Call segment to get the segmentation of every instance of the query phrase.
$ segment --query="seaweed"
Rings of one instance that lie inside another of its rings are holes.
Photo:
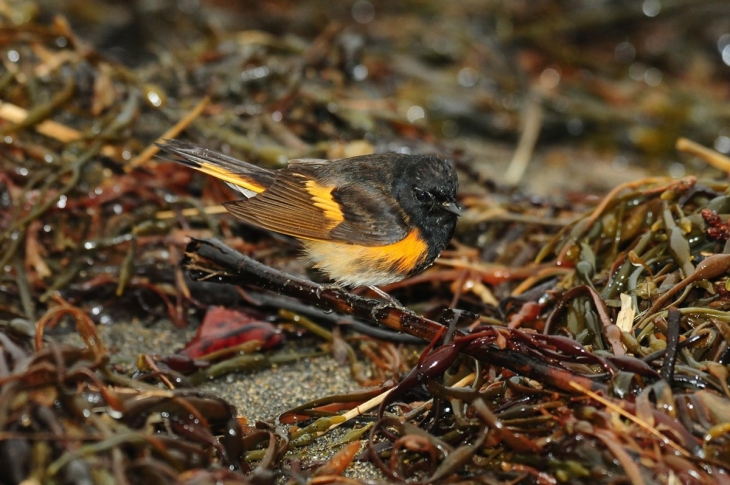
[[[366,1],[345,7],[316,2],[264,4],[229,6],[174,2],[142,12],[138,4],[65,4],[66,20],[44,2],[0,3],[0,268],[0,482],[5,483],[360,483],[403,481],[421,483],[727,483],[728,467],[730,288],[728,153],[727,70],[726,3],[652,2],[621,4],[538,2],[417,3],[407,8]],[[157,158],[155,141],[180,137],[271,168],[295,158],[338,158],[388,150],[443,154],[454,161],[463,183],[459,202],[466,209],[452,244],[429,271],[384,288],[405,307],[319,282],[298,259],[295,242],[234,221],[219,204],[234,197],[224,185]],[[353,392],[318,396],[264,421],[249,423],[246,412],[204,387],[222,376],[298,364],[327,355],[350,372]],[[219,319],[251,318],[256,324],[195,341],[186,348],[121,358],[114,342],[103,342],[99,325],[125,327],[131,320],[153,328],[168,319],[181,334],[207,316]],[[565,167],[598,168],[602,155],[624,174],[620,181]],[[128,65],[117,60],[108,39],[132,31]],[[325,440],[327,454],[313,452]]]

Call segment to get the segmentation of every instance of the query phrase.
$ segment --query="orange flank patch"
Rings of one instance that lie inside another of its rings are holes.
[[[362,247],[363,256],[367,259],[386,262],[395,266],[403,273],[408,273],[421,262],[426,255],[428,251],[425,241],[421,237],[420,231],[414,229],[402,240],[392,244],[384,246]]]
[[[307,190],[312,197],[313,204],[324,212],[325,217],[331,221],[330,226],[326,229],[332,229],[345,219],[339,204],[333,199],[332,192],[335,187],[323,187],[313,180],[308,180],[305,185]]]
[[[366,246],[337,242],[315,241],[304,241],[306,252],[311,262],[318,268],[326,273],[332,278],[345,285],[356,286],[381,285],[401,280],[405,275],[409,274],[426,259],[428,248],[419,231],[414,229],[402,240],[392,244],[381,246]]]
[[[199,167],[193,167],[199,171],[235,185],[239,186],[256,193],[262,193],[266,188],[249,179],[245,178],[239,174],[235,174],[209,163],[200,163]]]

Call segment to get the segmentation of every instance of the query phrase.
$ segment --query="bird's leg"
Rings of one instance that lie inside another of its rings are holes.
[[[396,299],[384,291],[379,288],[375,286],[368,285],[367,287],[372,291],[385,300],[385,302],[373,308],[371,312],[371,316],[374,316],[375,312],[391,306],[398,308],[400,310],[411,313],[412,311],[406,307]]]
[[[400,305],[400,303],[393,297],[386,292],[382,290],[376,286],[372,286],[370,285],[366,287],[368,288],[375,293],[384,299],[393,303]]]

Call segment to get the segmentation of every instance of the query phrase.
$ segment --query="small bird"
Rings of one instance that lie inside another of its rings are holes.
[[[224,207],[237,218],[259,227],[298,238],[302,241],[306,258],[339,285],[354,287],[366,286],[387,297],[377,286],[393,283],[420,272],[430,266],[450,241],[461,211],[456,203],[458,180],[454,168],[446,161],[431,155],[409,155],[393,153],[374,154],[334,160],[304,159],[290,160],[287,167],[277,170],[269,170],[193,144],[176,140],[166,140],[159,148],[171,156],[173,160],[220,179],[244,195],[244,199],[223,203]]]

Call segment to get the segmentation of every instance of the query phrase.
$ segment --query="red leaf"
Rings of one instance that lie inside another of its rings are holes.
[[[255,340],[262,341],[262,349],[269,349],[282,343],[284,338],[279,329],[270,323],[261,320],[251,315],[236,310],[232,310],[221,307],[214,306],[209,308],[200,327],[193,338],[180,353],[191,358],[198,358],[219,350],[239,345]]]

